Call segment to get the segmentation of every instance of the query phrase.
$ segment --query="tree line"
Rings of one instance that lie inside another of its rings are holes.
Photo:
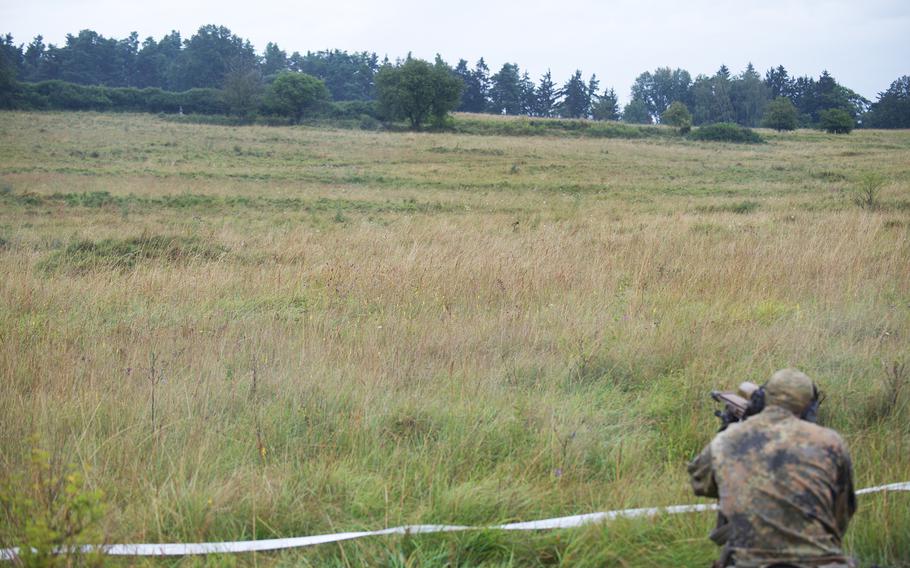
[[[107,38],[89,29],[67,35],[63,45],[46,44],[40,35],[27,44],[16,44],[8,33],[0,42],[0,96],[6,91],[6,106],[14,106],[10,94],[16,84],[44,84],[44,95],[27,86],[23,92],[40,108],[42,100],[57,100],[67,88],[72,96],[85,92],[53,82],[122,89],[115,94],[95,92],[95,99],[125,97],[129,89],[142,89],[143,96],[129,90],[135,106],[142,106],[138,99],[149,100],[148,110],[177,107],[192,112],[244,114],[282,110],[298,117],[299,108],[292,112],[276,98],[275,79],[289,73],[315,77],[324,85],[326,97],[336,101],[378,101],[388,111],[394,106],[382,93],[382,69],[400,69],[413,58],[392,62],[373,53],[332,50],[289,54],[271,42],[258,54],[251,43],[222,26],[205,25],[187,39],[174,31],[157,40],[151,37],[140,42],[136,32],[123,39]],[[506,63],[493,73],[482,57],[473,66],[461,58],[452,68],[439,58],[429,66],[460,80],[460,98],[452,98],[453,87],[439,88],[448,102],[422,111],[418,123],[445,110],[527,116],[622,120],[632,123],[660,123],[673,102],[684,106],[692,125],[732,122],[749,127],[763,125],[784,129],[823,124],[834,116],[849,123],[882,128],[910,128],[910,77],[896,79],[873,103],[838,82],[826,70],[818,77],[792,77],[782,65],[759,74],[751,64],[736,75],[723,65],[712,75],[691,76],[687,70],[664,67],[640,74],[632,85],[629,103],[621,107],[614,88],[602,88],[596,75],[585,78],[580,70],[561,83],[554,80],[549,70],[535,81],[515,63]],[[322,100],[322,90],[311,86],[315,100]],[[178,101],[189,100],[188,110]],[[178,98],[172,94],[194,92]]]

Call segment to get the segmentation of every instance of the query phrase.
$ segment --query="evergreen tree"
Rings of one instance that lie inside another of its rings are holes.
[[[594,107],[597,103],[599,98],[597,92],[599,88],[599,81],[596,77],[596,74],[592,74],[587,85],[586,92],[587,97],[584,116],[587,118],[591,116]]]
[[[752,127],[758,126],[768,101],[767,89],[750,62],[747,67],[741,75],[731,83],[731,103],[734,110],[735,122],[743,126]]]
[[[620,111],[618,99],[613,88],[604,91],[592,108],[592,115],[595,120],[606,120],[617,121],[620,117]]]
[[[798,110],[800,117],[800,124],[805,125],[811,124],[817,118],[816,89],[815,80],[807,76],[802,76],[794,80],[791,84],[791,101]]]
[[[488,69],[482,57],[476,64],[474,69],[470,71],[466,60],[460,59],[454,71],[461,78],[463,85],[463,89],[459,111],[481,113],[487,110],[488,103],[487,99],[489,82]]]
[[[138,46],[137,34],[133,33],[127,38],[119,41],[112,38],[106,38],[91,30],[82,30],[77,35],[67,34],[65,48],[51,50],[57,64],[57,69],[54,77],[69,82],[91,85],[128,86],[133,85],[132,78]]]
[[[476,112],[484,112],[488,110],[489,104],[491,84],[490,73],[489,69],[483,57],[482,57],[475,63],[474,76],[475,80],[478,86],[478,91],[479,95],[476,103],[482,103],[481,109]]]
[[[557,89],[552,79],[550,69],[540,78],[536,92],[536,100],[535,115],[542,117],[551,117],[555,114],[559,100]]]
[[[582,78],[582,74],[580,70],[576,70],[572,77],[566,82],[561,91],[563,99],[560,108],[560,116],[568,118],[582,118],[587,116],[589,97],[585,83]]]
[[[304,56],[294,53],[289,60],[289,69],[296,71],[303,72],[323,80],[335,100],[368,100],[375,97],[375,75],[379,68],[378,56],[374,53],[364,52],[354,53],[338,50],[328,50],[317,52],[309,52]]]
[[[766,72],[764,82],[768,92],[769,98],[774,99],[781,97],[785,97],[789,98],[791,95],[792,84],[787,71],[782,64],[775,68],[771,68]]]
[[[510,63],[505,63],[497,74],[491,76],[490,101],[490,107],[495,114],[501,114],[514,115],[521,114],[522,108],[521,99],[522,101],[521,82],[518,65]]]
[[[16,61],[21,53],[12,43],[12,36],[8,34],[0,41],[0,109],[11,108],[15,106],[14,98],[17,90],[16,73]]]
[[[731,98],[732,87],[729,70],[725,65],[721,65],[713,80],[713,99],[710,113],[711,119],[707,122],[735,122],[735,113]]]
[[[690,94],[692,103],[694,124],[699,125],[720,122],[734,122],[736,117],[731,97],[733,86],[728,68],[724,64],[713,77],[699,75],[692,85]]]
[[[46,56],[46,47],[43,41],[43,37],[38,34],[26,48],[23,59],[24,67],[21,79],[24,81],[31,81],[36,82],[45,79],[42,75],[44,63]]]
[[[261,75],[268,77],[289,70],[289,64],[286,52],[280,49],[277,44],[269,42],[266,46],[261,62]]]
[[[870,110],[864,119],[864,125],[874,128],[910,128],[910,76],[905,75],[895,80],[885,92],[879,93],[877,102],[871,105]]]
[[[454,74],[461,79],[463,86],[461,101],[457,110],[464,112],[478,112],[471,108],[470,94],[475,86],[473,83],[474,77],[465,59],[459,59],[454,69]]]
[[[519,85],[520,89],[520,113],[527,116],[533,116],[536,114],[537,102],[537,95],[533,81],[530,78],[529,74],[526,70],[522,75]]]
[[[196,87],[218,88],[222,86],[226,73],[232,68],[252,68],[258,60],[251,43],[235,35],[225,26],[204,25],[190,39],[184,42],[184,48],[181,53],[173,71],[173,87],[180,91]]]

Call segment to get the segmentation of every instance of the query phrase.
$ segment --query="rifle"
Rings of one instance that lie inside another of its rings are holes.
[[[762,411],[765,405],[763,388],[752,382],[746,381],[739,385],[738,391],[734,392],[713,390],[710,395],[715,401],[724,404],[724,410],[715,410],[715,414],[721,421],[720,431],[725,430],[730,424],[741,421]]]
[[[737,392],[711,390],[711,397],[716,401],[724,404],[724,410],[715,410],[715,414],[721,421],[721,427],[719,431],[723,431],[732,423],[743,421],[750,416],[760,413],[765,408],[765,392],[763,387],[751,382],[747,381],[740,384]],[[824,399],[824,395],[818,391],[817,387],[813,384],[813,398],[811,403],[800,415],[801,419],[815,423],[819,406]]]

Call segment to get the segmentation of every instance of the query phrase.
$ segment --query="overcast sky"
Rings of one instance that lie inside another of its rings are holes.
[[[252,42],[260,53],[270,40],[289,52],[337,48],[352,51],[374,51],[393,59],[410,51],[417,57],[431,59],[438,51],[452,66],[462,57],[473,63],[482,55],[494,73],[504,62],[515,62],[535,80],[549,68],[558,84],[564,82],[575,69],[598,74],[602,87],[613,86],[624,101],[637,74],[660,66],[682,67],[693,75],[713,73],[723,62],[737,74],[751,61],[762,75],[766,69],[782,63],[792,75],[817,75],[826,68],[838,81],[872,100],[898,76],[910,74],[910,0],[762,0],[691,0],[677,2],[669,0],[553,0],[436,2],[429,0],[330,0],[326,1],[238,0],[0,0],[0,33],[12,33],[16,43],[26,43],[40,33],[47,43],[62,44],[66,34],[89,28],[109,37],[122,38],[132,31],[157,38],[175,28],[187,39],[203,24],[223,25]]]

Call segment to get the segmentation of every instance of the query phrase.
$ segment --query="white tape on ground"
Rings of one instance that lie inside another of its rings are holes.
[[[652,517],[663,514],[677,514],[716,510],[717,504],[692,504],[664,507],[627,509],[483,527],[451,525],[409,525],[373,531],[350,532],[290,538],[247,541],[200,543],[144,544],[116,544],[102,546],[105,554],[115,556],[179,556],[224,553],[258,552],[297,548],[380,535],[437,533],[476,530],[541,530],[580,527],[584,525],[622,518]],[[910,481],[867,488],[857,491],[858,495],[888,491],[910,491]],[[18,548],[0,549],[0,560],[14,560],[18,553]],[[96,547],[84,546],[83,551],[92,551]]]

